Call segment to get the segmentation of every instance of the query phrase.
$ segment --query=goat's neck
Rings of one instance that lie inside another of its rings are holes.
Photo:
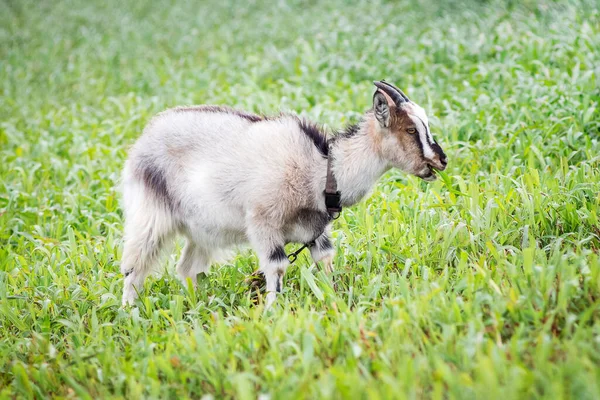
[[[332,163],[332,168],[341,196],[342,206],[349,206],[359,202],[371,189],[384,172],[389,169],[388,163],[381,157],[380,144],[377,139],[376,120],[371,113],[367,113],[351,135],[342,135],[335,140],[331,149]]]

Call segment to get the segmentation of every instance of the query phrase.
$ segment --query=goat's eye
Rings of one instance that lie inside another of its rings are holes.
[[[409,134],[414,134],[416,131],[416,129],[414,128],[408,128],[407,131]]]

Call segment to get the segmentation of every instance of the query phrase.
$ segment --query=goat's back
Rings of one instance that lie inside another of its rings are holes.
[[[159,114],[147,125],[142,135],[131,149],[124,173],[124,183],[131,181],[140,182],[182,220],[207,218],[209,208],[211,215],[222,214],[209,222],[220,228],[222,224],[218,220],[229,219],[228,224],[245,217],[249,210],[260,209],[278,219],[282,219],[293,210],[316,205],[325,177],[325,160],[314,143],[302,128],[301,121],[295,116],[284,115],[274,118],[266,118],[229,109],[206,106],[171,109]]]

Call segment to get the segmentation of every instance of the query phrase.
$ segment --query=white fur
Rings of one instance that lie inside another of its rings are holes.
[[[126,275],[123,297],[123,304],[132,304],[146,277],[157,263],[161,249],[177,234],[186,236],[187,242],[176,270],[182,280],[190,279],[195,285],[197,273],[207,271],[217,255],[240,244],[250,243],[258,255],[261,272],[265,275],[267,288],[267,304],[271,304],[282,285],[282,278],[289,263],[283,252],[283,246],[290,242],[307,243],[317,238],[316,244],[309,249],[315,262],[323,260],[329,270],[334,253],[330,240],[331,225],[327,218],[324,199],[327,160],[307,134],[302,129],[296,116],[283,115],[269,120],[228,109],[205,106],[169,109],[154,118],[131,150],[123,173],[125,221],[125,243],[121,271]],[[416,160],[414,153],[408,157],[384,127],[380,126],[372,112],[367,112],[354,135],[341,136],[333,140],[331,150],[332,166],[345,207],[361,200],[371,189],[376,181],[389,167],[396,166],[416,175],[428,170],[426,160]]]
[[[432,159],[435,157],[435,153],[430,144],[434,142],[433,136],[431,134],[429,129],[429,125],[427,116],[423,108],[414,103],[410,103],[410,107],[408,109],[409,113],[408,114],[412,121],[414,122],[420,138],[425,158]]]
[[[314,232],[293,221],[293,214],[299,209],[313,209],[325,213],[323,192],[326,170],[326,160],[298,125],[298,118],[291,116],[283,116],[274,120],[251,122],[232,113],[205,112],[199,108],[195,111],[170,110],[159,115],[149,124],[142,136],[131,150],[124,172],[125,246],[121,271],[127,274],[123,299],[124,304],[133,302],[146,276],[158,260],[158,249],[174,234],[184,234],[188,240],[177,270],[182,279],[190,278],[195,284],[196,274],[207,270],[216,253],[240,244],[249,243],[257,250],[262,270],[267,279],[267,291],[274,293],[289,262],[285,259],[270,260],[269,256],[275,247],[281,247],[289,242],[305,243],[314,239]],[[145,183],[136,169],[142,168],[145,159],[150,159],[164,174],[170,195],[179,205],[171,211]],[[313,251],[322,258],[332,256],[333,251],[328,248],[325,252]],[[274,298],[272,293],[267,301]]]

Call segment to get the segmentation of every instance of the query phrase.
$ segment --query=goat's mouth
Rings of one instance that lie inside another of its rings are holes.
[[[437,178],[437,176],[435,172],[436,170],[431,165],[427,165],[427,171],[424,173],[417,175],[417,176],[426,181],[435,181]]]

